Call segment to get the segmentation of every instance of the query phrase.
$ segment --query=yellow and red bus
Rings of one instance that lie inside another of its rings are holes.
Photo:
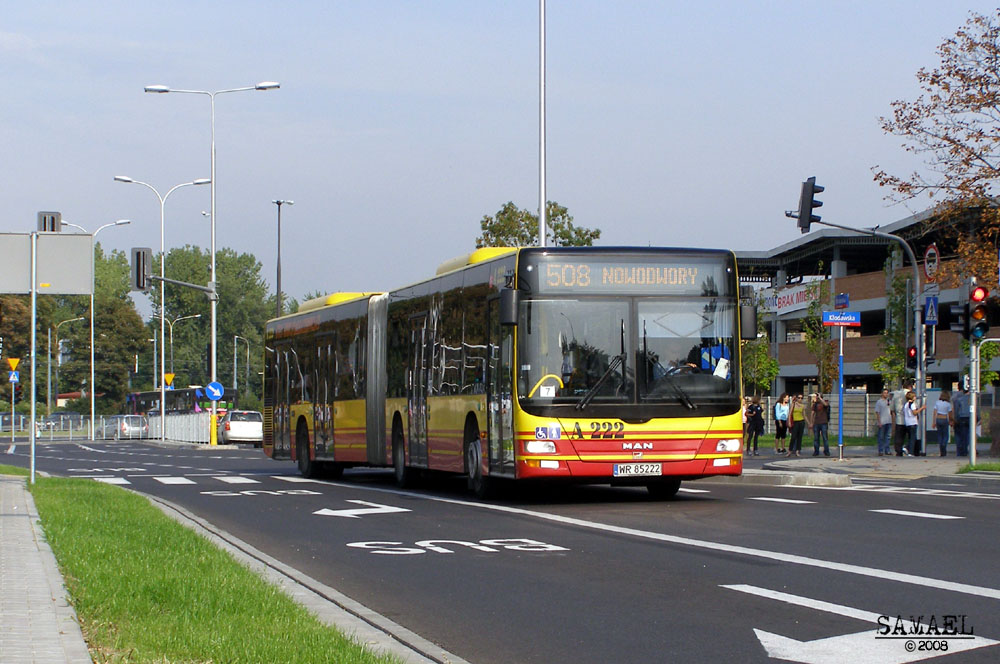
[[[387,293],[338,293],[304,303],[298,312],[266,323],[264,425],[264,451],[274,459],[294,459],[305,477],[360,465],[393,467],[398,484],[405,485],[425,469],[467,475],[471,489],[483,496],[497,479],[565,480],[646,486],[654,496],[674,496],[683,480],[742,473],[743,428],[741,412],[740,340],[757,334],[754,307],[741,307],[735,257],[731,251],[665,248],[529,248],[485,248],[442,265],[435,277]]]

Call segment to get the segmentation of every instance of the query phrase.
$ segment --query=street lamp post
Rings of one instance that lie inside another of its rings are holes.
[[[239,335],[234,335],[233,366],[233,385],[234,393],[236,393],[238,385],[237,380],[237,340],[241,339],[247,344],[246,369],[246,389],[249,388],[249,372],[250,350],[250,344],[249,340]]]
[[[177,317],[171,321],[166,320],[170,327],[169,337],[170,351],[170,372],[174,374],[173,334],[173,325],[182,320],[200,318],[202,314],[195,314],[193,315],[183,316]]]
[[[106,228],[114,226],[126,225],[132,222],[127,219],[120,219],[97,228],[92,235],[92,249],[91,253],[92,263],[92,283],[90,297],[90,400],[91,410],[89,440],[95,441],[95,415],[96,407],[95,394],[96,390],[95,385],[95,315],[94,302],[96,286],[95,257],[95,244],[97,234]],[[62,220],[62,225],[76,228],[84,233],[88,232],[79,225],[68,222]]]
[[[52,407],[52,360],[51,356],[52,344],[52,330],[55,330],[57,353],[57,363],[55,376],[56,396],[56,406],[58,407],[59,359],[61,359],[61,354],[59,350],[58,332],[60,327],[64,324],[86,319],[81,316],[59,322],[53,329],[50,325],[48,332],[48,384],[47,415],[51,415]]]
[[[162,341],[165,337],[165,257],[164,234],[164,209],[166,200],[176,189],[187,186],[209,184],[211,179],[199,179],[175,185],[163,196],[151,185],[126,176],[115,176],[114,181],[137,184],[147,187],[156,195],[160,203],[160,272],[161,292],[160,311],[161,315],[160,336],[160,374],[161,378],[160,385],[161,399],[160,403],[161,419],[161,441],[165,442],[166,434],[165,384],[162,378],[165,371],[165,350]]]
[[[282,200],[280,199],[271,201],[277,206],[277,265],[276,284],[277,318],[282,315],[281,269],[280,253],[281,245],[281,205],[294,205],[294,201],[288,200]]]
[[[281,84],[271,81],[264,81],[251,86],[214,91],[173,89],[165,85],[144,86],[144,91],[148,93],[175,93],[204,95],[210,97],[211,117],[211,130],[210,179],[211,183],[210,248],[210,285],[213,289],[216,284],[216,159],[215,132],[215,95],[245,91],[265,91],[279,88]],[[213,298],[210,303],[210,373],[212,382],[217,381],[217,301]],[[211,427],[215,427],[217,409],[216,402],[211,401]]]

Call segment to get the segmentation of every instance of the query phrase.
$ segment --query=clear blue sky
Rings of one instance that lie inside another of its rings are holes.
[[[276,197],[296,201],[282,212],[282,291],[300,299],[307,291],[383,290],[429,277],[440,262],[472,249],[482,215],[493,213],[507,201],[535,210],[538,196],[538,5],[536,0],[482,1],[164,2],[52,2],[4,3],[0,33],[0,232],[29,232],[39,210],[60,210],[66,219],[90,229],[119,218],[132,218],[133,226],[105,230],[99,238],[106,247],[159,246],[159,204],[150,190],[112,181],[119,174],[148,182],[164,192],[175,184],[209,175],[209,102],[204,96],[143,94],[145,84],[210,91],[278,80],[280,91],[222,94],[216,101],[218,245],[256,254],[274,289]],[[799,231],[782,213],[797,206],[800,181],[814,174],[825,188],[823,219],[848,225],[884,225],[921,209],[887,205],[871,176],[874,165],[905,173],[921,166],[877,125],[895,99],[916,97],[915,71],[937,65],[936,47],[964,23],[969,11],[992,12],[992,4],[916,0],[803,3],[548,0],[548,195],[568,208],[578,224],[604,231],[600,244],[701,246],[760,251],[793,239]],[[166,204],[166,246],[209,245],[209,190],[203,187],[177,190]]]

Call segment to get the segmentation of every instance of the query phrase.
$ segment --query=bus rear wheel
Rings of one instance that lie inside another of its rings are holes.
[[[662,500],[673,498],[678,492],[682,481],[678,479],[664,479],[653,482],[649,482],[646,486],[649,494],[653,499]]]
[[[466,467],[468,475],[468,487],[478,498],[489,498],[492,494],[492,483],[489,477],[484,476],[482,469],[482,442],[477,430],[476,432],[467,432],[465,450]]]
[[[297,464],[300,474],[306,478],[312,478],[317,474],[318,464],[312,461],[309,457],[308,432],[307,428],[304,422],[300,422],[296,430],[296,450]]]
[[[398,486],[402,488],[406,488],[412,486],[415,471],[406,466],[405,459],[405,445],[401,425],[398,421],[393,425],[392,442],[392,454],[395,479]]]

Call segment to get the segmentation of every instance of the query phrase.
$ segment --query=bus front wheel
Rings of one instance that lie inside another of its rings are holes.
[[[675,496],[679,490],[681,482],[679,479],[664,479],[653,482],[651,482],[646,485],[649,495],[653,498],[659,500],[669,499]]]
[[[468,487],[478,498],[488,498],[492,493],[491,480],[483,474],[482,465],[482,442],[478,432],[469,432],[467,436],[465,454],[468,477]]]

